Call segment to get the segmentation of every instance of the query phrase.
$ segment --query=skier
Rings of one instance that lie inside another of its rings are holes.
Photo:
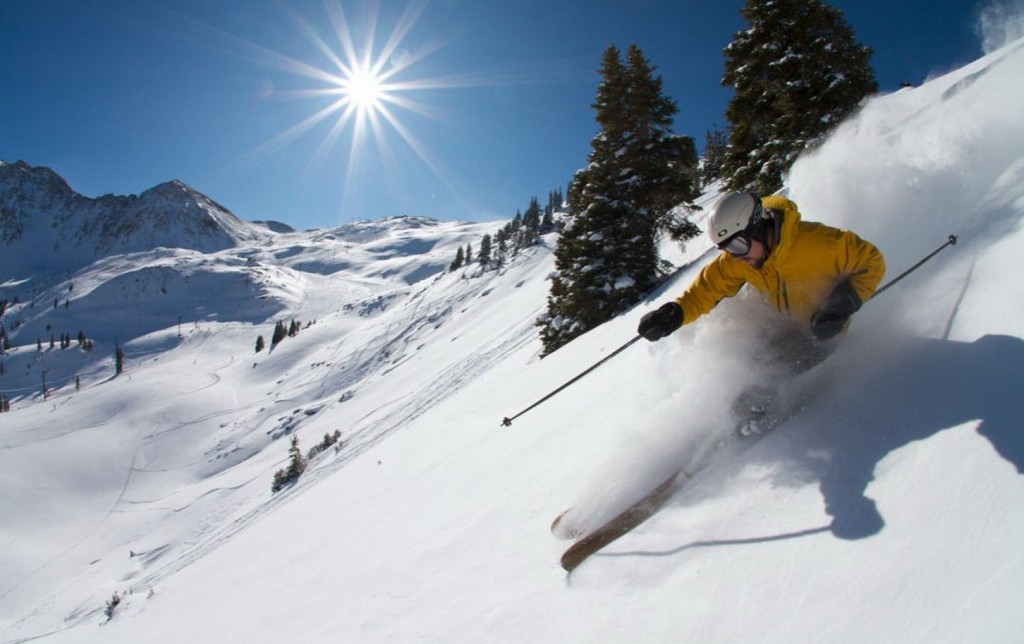
[[[735,296],[744,284],[751,284],[788,322],[768,330],[757,359],[767,371],[764,382],[779,383],[817,365],[835,349],[835,338],[844,330],[850,318],[874,292],[885,272],[885,260],[876,247],[853,233],[802,219],[794,201],[775,195],[759,198],[749,193],[731,192],[720,198],[709,220],[708,234],[722,252],[700,274],[681,296],[642,316],[637,332],[649,341],[657,341],[712,310],[723,298]],[[745,390],[733,404],[737,433],[746,437],[770,430],[775,424],[769,412],[778,392],[773,387],[758,384]]]

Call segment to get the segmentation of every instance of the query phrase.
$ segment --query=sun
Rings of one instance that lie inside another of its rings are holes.
[[[412,150],[443,184],[455,191],[435,154],[414,134],[409,116],[443,119],[443,112],[419,100],[425,91],[475,86],[480,80],[453,76],[427,78],[416,74],[416,65],[445,45],[444,40],[431,33],[422,46],[405,44],[427,4],[422,0],[413,0],[397,18],[393,28],[378,33],[378,14],[380,3],[369,0],[365,3],[362,23],[351,19],[338,0],[326,0],[324,5],[329,21],[313,23],[285,4],[285,10],[302,35],[322,56],[320,63],[301,60],[250,44],[264,63],[305,79],[306,89],[273,90],[273,97],[300,101],[312,111],[301,120],[264,144],[259,152],[270,153],[318,127],[328,125],[326,135],[321,138],[313,161],[326,165],[341,141],[349,141],[348,157],[345,163],[344,186],[359,186],[354,176],[360,160],[372,151],[383,163],[392,165],[395,150],[389,142],[395,140]]]
[[[397,3],[362,0],[322,0],[327,20],[321,15],[310,19],[286,2],[279,5],[285,17],[295,26],[300,38],[315,49],[316,59],[307,52],[299,58],[199,23],[189,22],[190,27],[213,39],[229,42],[237,53],[263,67],[284,71],[285,77],[263,79],[257,96],[268,103],[286,101],[300,104],[300,109],[288,111],[300,119],[255,147],[238,160],[239,165],[255,165],[272,156],[302,137],[319,141],[309,161],[316,168],[343,166],[344,176],[336,183],[342,187],[340,214],[354,192],[365,191],[367,165],[372,162],[385,171],[377,174],[396,181],[407,168],[398,163],[403,147],[426,166],[451,195],[462,201],[455,177],[444,166],[436,152],[419,138],[414,130],[421,127],[424,119],[458,125],[458,119],[445,109],[424,102],[424,96],[436,96],[437,90],[490,86],[497,81],[481,74],[432,76],[417,74],[418,64],[447,45],[457,32],[416,34],[417,24],[427,5],[427,0],[412,0],[395,14],[390,29],[379,29],[378,20],[382,7],[393,11]],[[338,158],[338,147],[348,147],[347,158]],[[348,16],[345,7],[359,15]]]
[[[343,94],[343,99],[365,114],[370,113],[375,113],[382,108],[384,99],[390,98],[386,95],[386,83],[384,79],[376,75],[370,69],[354,69],[349,76],[343,79],[340,88]]]

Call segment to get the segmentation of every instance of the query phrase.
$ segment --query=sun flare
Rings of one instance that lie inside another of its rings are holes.
[[[504,81],[487,74],[429,76],[417,73],[417,65],[441,49],[457,34],[455,30],[416,33],[417,24],[427,5],[427,0],[411,0],[399,14],[387,13],[397,6],[393,3],[381,3],[377,0],[350,1],[322,0],[327,20],[312,20],[284,2],[281,9],[305,42],[312,46],[318,56],[295,57],[217,30],[202,29],[217,38],[226,38],[259,64],[285,72],[291,78],[266,78],[259,87],[259,99],[266,101],[288,101],[300,104],[299,119],[246,154],[248,164],[267,158],[302,137],[319,141],[309,160],[313,167],[339,166],[344,175],[337,183],[342,191],[339,213],[349,217],[348,207],[360,193],[365,194],[373,182],[363,180],[368,176],[391,183],[390,190],[401,188],[403,174],[417,170],[406,165],[409,150],[457,200],[461,201],[457,178],[444,167],[434,148],[419,138],[424,119],[455,125],[460,121],[449,111],[426,101],[440,90],[488,86]],[[389,29],[379,29],[378,20],[382,11],[393,23]],[[338,158],[338,148],[348,149],[344,158]],[[296,77],[302,85],[293,84]]]
[[[348,102],[364,113],[375,112],[382,107],[382,101],[386,99],[386,83],[370,70],[362,69],[353,70],[351,75],[344,79],[340,87],[344,100]]]
[[[427,78],[415,74],[415,65],[444,46],[444,40],[435,33],[424,39],[422,45],[406,44],[427,4],[422,0],[412,0],[390,29],[378,33],[379,3],[366,1],[362,24],[352,20],[338,0],[324,0],[328,22],[313,23],[293,9],[286,8],[287,13],[302,35],[325,59],[319,64],[287,56],[256,45],[250,45],[262,61],[308,81],[304,89],[279,89],[275,82],[265,93],[276,98],[300,101],[311,109],[311,113],[261,146],[259,152],[268,153],[322,126],[327,126],[312,160],[318,165],[326,165],[340,143],[348,148],[343,185],[346,192],[362,187],[356,176],[363,162],[381,163],[390,169],[389,174],[397,176],[393,141],[404,144],[453,193],[457,192],[434,153],[413,131],[416,123],[412,117],[445,120],[442,111],[421,101],[426,91],[475,86],[480,80],[452,76]]]

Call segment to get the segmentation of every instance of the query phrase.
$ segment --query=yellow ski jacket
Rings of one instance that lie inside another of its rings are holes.
[[[774,195],[761,198],[766,214],[773,214],[775,229],[775,244],[762,268],[755,269],[723,251],[712,261],[676,301],[683,308],[683,324],[690,323],[713,309],[723,298],[734,296],[744,284],[750,284],[760,292],[776,310],[801,323],[808,323],[838,283],[847,278],[863,303],[871,297],[886,271],[884,259],[877,247],[852,233],[818,223],[802,221],[796,204],[785,197]]]

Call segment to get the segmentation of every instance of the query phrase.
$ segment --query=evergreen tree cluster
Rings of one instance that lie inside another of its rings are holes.
[[[334,446],[337,451],[342,446],[340,429],[331,434],[325,433],[321,442],[311,448],[304,457],[302,453],[297,435],[293,435],[289,450],[289,463],[287,467],[277,470],[274,475],[271,490],[275,493],[298,480],[307,468],[309,462],[321,453]]]
[[[293,318],[288,325],[282,321],[276,321],[271,339],[271,349],[275,348],[284,339],[296,336],[303,328],[301,323]],[[255,345],[255,352],[259,353],[266,347],[263,335],[258,335]],[[312,323],[307,323],[306,325],[307,329]]]
[[[562,229],[555,251],[556,271],[552,278],[546,315],[538,321],[546,355],[632,306],[656,285],[661,277],[657,241],[662,233],[682,242],[700,232],[688,219],[700,190],[695,141],[690,137],[673,134],[671,129],[678,106],[662,92],[662,80],[637,46],[632,44],[624,57],[614,45],[605,50],[600,71],[601,78],[594,106],[600,130],[592,140],[587,166],[576,173],[569,187],[570,218]]]
[[[79,331],[77,338],[77,346],[84,351],[91,351],[93,348],[93,341],[87,338],[83,332]],[[71,347],[72,343],[72,339],[69,333],[64,332],[60,334],[59,344],[59,348],[63,350]],[[56,340],[51,332],[50,339],[50,349],[57,348]],[[0,335],[6,337],[1,330]],[[36,345],[42,345],[40,340]]]
[[[857,43],[853,32],[838,9],[829,6],[822,0],[747,0],[742,13],[751,28],[736,33],[732,42],[725,48],[725,73],[721,83],[735,91],[727,107],[726,116],[731,125],[730,141],[721,170],[729,189],[754,191],[759,194],[771,194],[782,186],[784,174],[802,150],[819,142],[858,107],[865,97],[877,91],[877,84],[869,60],[873,50]]]
[[[341,440],[341,434],[340,430],[336,430],[333,434],[329,434],[325,433],[321,442],[311,448],[307,453],[306,457],[307,461],[311,461],[317,456],[331,447],[335,445],[337,450],[341,448],[340,438]]]
[[[297,480],[305,470],[307,465],[307,460],[303,457],[299,444],[298,435],[292,436],[291,445],[289,451],[289,464],[287,468],[283,468],[276,471],[274,477],[272,485],[272,492],[275,493]]]
[[[116,609],[122,601],[122,596],[115,591],[110,599],[106,603],[104,611],[104,615],[106,616],[108,623],[113,617]]]
[[[549,191],[547,204],[542,208],[537,197],[531,197],[529,205],[525,212],[517,211],[513,219],[494,235],[486,234],[481,238],[476,255],[474,257],[472,244],[457,249],[456,256],[448,269],[452,271],[477,263],[485,270],[500,267],[511,257],[515,257],[522,249],[538,244],[543,234],[550,232],[555,228],[554,214],[561,210],[564,198],[560,189]]]

